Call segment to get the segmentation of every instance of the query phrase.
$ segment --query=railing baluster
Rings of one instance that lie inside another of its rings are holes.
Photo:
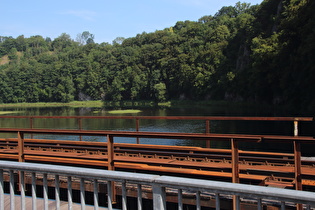
[[[60,210],[60,190],[59,181],[60,183],[59,179],[59,175],[55,175],[55,194],[56,206],[56,210]]]
[[[14,185],[14,174],[13,170],[10,170],[9,174],[10,172],[10,208],[14,210],[15,208],[15,200]]]
[[[257,208],[258,210],[262,210],[262,199],[258,199],[257,202]]]
[[[282,201],[281,204],[281,210],[285,210],[286,209],[285,206],[285,202]]]
[[[4,182],[3,177],[3,169],[0,169],[0,210],[4,210],[4,185],[3,180]]]
[[[94,179],[93,182],[93,189],[94,205],[94,209],[97,210],[98,210],[99,206],[98,197],[98,183],[97,179]]]
[[[183,206],[182,195],[182,189],[178,189],[178,210],[183,210]]]
[[[67,189],[68,193],[67,191],[68,197],[68,210],[72,210],[73,206],[72,195],[72,181],[71,176],[69,176],[67,177],[68,187],[68,191]]]
[[[108,209],[110,210],[114,209],[112,207],[112,191],[113,193],[112,188],[112,181],[107,181],[107,192],[108,196],[107,194],[108,205]]]
[[[137,202],[138,210],[142,210],[142,188],[141,184],[137,184]]]
[[[196,208],[197,210],[201,210],[201,202],[200,195],[200,191],[197,191],[196,194]]]
[[[165,187],[164,187],[161,185],[157,184],[153,184],[152,186],[153,198],[153,210],[166,210],[166,198]]]
[[[37,205],[36,200],[37,202],[36,189],[36,176],[35,172],[32,172],[32,210],[36,210],[37,209]]]
[[[45,172],[43,175],[43,186],[44,202],[44,209],[47,210],[48,210],[48,188],[47,179],[47,175]]]
[[[81,178],[80,181],[80,196],[81,206],[81,210],[85,210],[85,206],[86,208],[85,203],[85,183],[84,178]]]
[[[235,196],[235,206],[236,204],[235,208],[236,210],[240,210],[241,209],[240,206],[240,197],[239,196]]]
[[[127,210],[127,195],[126,184],[126,180],[123,180],[122,183],[122,208],[123,210]]]
[[[25,210],[26,206],[24,205],[26,205],[25,200],[25,173],[24,171],[20,171],[20,185],[21,201],[21,210]]]
[[[220,210],[220,194],[218,193],[215,194],[216,206],[216,210]]]

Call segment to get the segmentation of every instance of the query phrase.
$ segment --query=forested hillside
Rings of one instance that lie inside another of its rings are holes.
[[[162,101],[174,99],[246,101],[271,104],[285,104],[300,109],[310,109],[315,106],[315,17],[315,0],[264,0],[261,5],[251,5],[245,2],[221,8],[215,15],[205,16],[196,21],[179,21],[172,27],[150,33],[142,33],[130,38],[117,38],[111,43],[94,43],[94,35],[88,32],[84,32],[74,39],[64,33],[54,40],[37,35],[27,38],[22,35],[16,38],[0,36],[0,103],[25,102],[68,102],[74,100],[151,100]]]

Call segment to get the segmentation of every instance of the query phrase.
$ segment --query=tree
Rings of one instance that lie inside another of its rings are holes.
[[[155,93],[155,97],[158,102],[162,102],[166,101],[166,86],[165,84],[161,82],[161,83],[156,84],[154,85]]]
[[[94,35],[87,31],[86,31],[82,32],[83,33],[77,35],[76,41],[81,45],[89,44],[94,43]]]

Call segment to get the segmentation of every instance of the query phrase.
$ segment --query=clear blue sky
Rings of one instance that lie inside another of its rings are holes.
[[[69,34],[72,39],[76,39],[77,34],[87,31],[95,35],[95,42],[99,43],[103,42],[107,42],[111,43],[115,38],[120,37],[128,38],[133,37],[142,32],[152,32],[173,26],[179,21],[186,21],[184,20],[196,21],[203,16],[208,15],[214,15],[218,10],[224,6],[233,6],[240,0],[119,0],[56,0],[52,1],[40,0],[0,0],[0,36],[11,36],[15,38],[20,35],[27,37],[38,35],[54,39],[64,33]],[[240,2],[252,3],[252,5],[259,4],[264,0],[248,0]]]

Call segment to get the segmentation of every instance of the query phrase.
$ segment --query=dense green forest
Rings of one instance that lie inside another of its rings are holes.
[[[225,100],[284,105],[288,105],[296,109],[311,109],[315,107],[315,12],[315,0],[264,0],[259,6],[240,2],[233,6],[222,7],[215,15],[204,16],[196,21],[179,21],[172,27],[150,33],[142,33],[130,38],[117,37],[112,43],[94,43],[94,35],[86,31],[72,39],[66,32],[53,40],[38,35],[27,38],[22,35],[15,38],[0,36],[0,103],[31,102],[68,102],[74,100],[109,100],[113,101],[128,100],[151,100],[162,101],[175,99],[188,100]]]

